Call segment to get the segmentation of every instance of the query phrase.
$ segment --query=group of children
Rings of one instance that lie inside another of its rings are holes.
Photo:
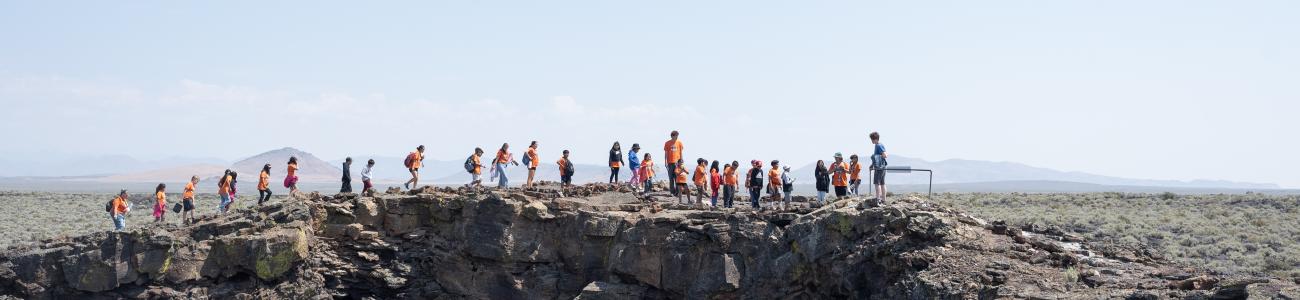
[[[693,176],[682,157],[684,147],[677,131],[672,131],[664,146],[669,192],[681,202],[692,203],[690,185],[694,184],[695,203],[703,205],[705,195],[709,196],[711,206],[717,207],[720,197],[724,208],[732,208],[739,183],[739,161],[722,165],[716,160],[711,162],[703,158],[697,158]],[[790,209],[795,181],[788,166],[782,167],[778,160],[772,160],[765,175],[762,161],[752,160],[744,182],[753,209],[764,209],[760,203],[765,188],[772,208],[778,205],[785,210]],[[818,204],[824,203],[832,185],[837,198],[858,194],[863,169],[858,155],[852,155],[846,163],[841,153],[835,153],[833,162],[828,166],[818,159],[814,173]],[[643,194],[653,192],[655,175],[655,163],[651,154],[641,152],[640,144],[633,144],[626,156],[631,175],[628,184]],[[870,168],[875,188],[875,200],[883,202],[886,195],[885,176],[888,155],[876,131],[869,136],[873,145]],[[509,182],[505,172],[508,167],[521,165],[509,151],[509,143],[504,143],[490,162],[491,180],[498,180],[497,188],[506,188]],[[236,200],[238,173],[227,169],[218,180],[219,213],[226,213]],[[172,211],[182,214],[183,223],[190,224],[193,220],[195,186],[200,180],[194,175],[186,185],[182,195],[182,202],[174,205]],[[117,230],[125,229],[125,217],[130,208],[126,189],[121,191],[106,207]],[[420,144],[403,162],[412,176],[404,185],[408,190],[418,185],[425,147]],[[468,186],[482,186],[482,155],[486,152],[481,148],[476,148],[464,165],[466,171],[472,175]],[[524,187],[532,187],[536,170],[539,164],[538,141],[532,141],[524,154],[523,163],[528,169],[528,177]],[[624,166],[621,145],[616,141],[609,152],[610,183],[620,183],[619,170]],[[561,158],[556,162],[560,174],[562,187],[572,186],[574,167],[569,150],[563,150]],[[166,185],[161,183],[155,188],[154,222],[164,222],[167,211]],[[272,194],[269,185],[271,165],[266,163],[260,171],[258,186],[258,206],[269,200]],[[298,165],[296,157],[289,157],[283,185],[292,195],[298,192]],[[371,176],[375,161],[371,158],[362,170],[363,193],[374,191]],[[341,193],[352,192],[350,170],[352,158],[348,156],[343,163]]]

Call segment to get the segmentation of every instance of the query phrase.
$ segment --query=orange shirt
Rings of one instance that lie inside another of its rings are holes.
[[[219,184],[219,194],[221,195],[225,195],[229,193],[229,183],[231,179],[230,175],[225,175],[221,180],[218,184]]]
[[[671,140],[665,142],[664,148],[665,154],[665,158],[667,162],[674,163],[680,159],[681,159],[682,153],[684,149],[682,142],[679,140],[673,140],[669,139]]]
[[[194,195],[195,188],[194,183],[195,182],[191,181],[185,186],[183,193],[183,199],[193,199]]]
[[[850,180],[859,180],[860,178],[861,167],[860,163],[854,162],[849,165]]]
[[[694,174],[694,179],[693,177],[694,183],[698,186],[705,186],[707,183],[707,173],[706,175],[707,170],[706,166],[700,163],[697,167]]]
[[[298,170],[298,166],[297,163],[289,163],[287,169],[287,177],[295,177],[296,171]],[[418,168],[418,163],[416,165]]]
[[[510,162],[511,158],[509,154],[504,150],[498,150],[498,151],[495,158],[493,162],[496,163],[506,163]]]
[[[113,201],[114,214],[126,214],[127,208],[126,201],[121,196],[117,196]]]
[[[678,167],[676,170],[678,174],[676,174],[676,182],[680,184],[684,184],[688,182],[688,178],[690,173],[688,170],[683,167]]]
[[[539,164],[539,157],[537,153],[536,148],[531,148],[531,147],[526,151],[525,155],[529,156],[530,162],[529,168],[536,168]]]
[[[565,159],[562,158],[556,161],[556,162],[558,166],[560,174],[562,175],[566,175],[564,173],[565,163]]]
[[[724,184],[735,187],[738,183],[737,175],[734,169],[729,165],[724,168],[723,181],[724,179]]]
[[[257,185],[258,190],[268,190],[269,180],[269,172],[264,171],[260,173],[258,187]]]
[[[647,159],[643,161],[640,170],[642,173],[642,177],[646,179],[652,178],[655,175],[653,166],[655,165],[652,160]]]
[[[848,164],[844,162],[838,163],[833,163],[829,166],[832,176],[832,182],[833,186],[840,187],[847,187],[849,180],[846,174],[848,169]],[[835,169],[837,165],[842,170],[836,173]]]
[[[774,167],[769,170],[768,174],[769,178],[769,185],[773,186],[774,188],[778,188],[782,186],[780,175],[781,175],[781,171],[778,167]]]
[[[474,165],[473,170],[473,174],[477,175],[481,175],[481,171],[482,167],[481,162],[481,155],[476,154],[471,156],[472,162]]]
[[[417,169],[421,167],[422,165],[423,154],[418,151],[413,152],[414,155],[411,168],[413,169]],[[290,176],[292,176],[292,173],[290,173]]]
[[[161,206],[165,206],[166,204],[166,196],[164,192],[160,191],[159,190],[156,194],[157,204]]]

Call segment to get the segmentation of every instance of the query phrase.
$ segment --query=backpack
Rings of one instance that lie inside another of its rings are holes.
[[[413,167],[415,162],[417,153],[416,152],[412,152],[405,158],[404,162],[404,166],[409,169]]]
[[[532,158],[531,160],[531,155],[525,153],[525,155],[523,155],[522,162],[525,166],[531,166]]]
[[[467,172],[472,174],[474,171],[476,166],[473,161],[473,155],[469,156],[464,163],[464,167]]]
[[[113,209],[113,202],[116,198],[112,199],[110,199],[106,204],[105,206],[106,212],[111,213],[112,213]]]
[[[563,168],[564,174],[562,175],[572,176],[574,173],[574,166],[571,161],[566,161]]]
[[[872,167],[877,170],[884,169],[888,164],[885,158],[880,155],[874,155],[871,157],[872,161]]]

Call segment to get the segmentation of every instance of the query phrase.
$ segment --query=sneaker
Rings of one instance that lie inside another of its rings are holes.
[[[409,185],[410,183],[408,182],[406,183],[404,183],[404,188],[408,189],[409,191],[410,187]]]

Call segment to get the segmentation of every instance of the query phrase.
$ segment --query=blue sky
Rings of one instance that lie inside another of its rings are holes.
[[[700,1],[622,2],[391,2],[358,4],[339,2],[39,2],[0,3],[0,122],[9,137],[0,154],[15,160],[61,153],[72,155],[123,154],[141,158],[181,156],[235,159],[284,146],[295,146],[329,159],[350,155],[401,155],[415,144],[428,144],[434,157],[457,161],[475,146],[494,148],[507,141],[519,146],[538,139],[550,153],[570,148],[579,162],[599,163],[613,140],[659,148],[671,129],[683,130],[688,155],[730,160],[779,159],[801,163],[829,157],[834,151],[866,153],[868,131],[881,131],[892,153],[934,160],[952,158],[1011,161],[1064,170],[1153,179],[1215,179],[1267,182],[1300,188],[1296,111],[1300,111],[1300,3],[1289,1],[983,1],[808,2]]]

